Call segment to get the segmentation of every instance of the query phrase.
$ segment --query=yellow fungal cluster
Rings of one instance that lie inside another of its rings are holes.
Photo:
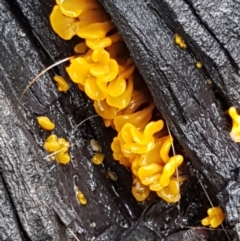
[[[55,134],[51,134],[46,140],[44,144],[44,147],[48,153],[55,153],[55,155],[57,162],[65,165],[69,163],[70,161],[70,156],[68,152],[70,145],[64,138],[58,138]]]
[[[68,83],[66,81],[62,76],[56,76],[58,75],[54,76],[54,79],[57,84],[58,91],[63,92],[64,92],[68,91],[69,87]]]
[[[137,76],[135,70],[135,66],[126,49],[121,37],[100,4],[95,0],[58,0],[50,16],[51,25],[56,33],[65,40],[71,39],[75,34],[85,41],[75,46],[75,51],[81,55],[71,60],[69,65],[66,69],[72,81],[78,85],[79,89],[85,92],[89,98],[93,100],[95,109],[98,115],[102,117],[106,126],[110,126],[116,130],[119,134],[114,139],[111,146],[113,153],[114,159],[132,170],[133,176],[133,183],[132,192],[137,201],[141,201],[145,200],[151,191],[155,191],[158,196],[171,203],[177,202],[180,198],[179,182],[174,176],[176,168],[180,166],[183,160],[182,155],[177,155],[170,157],[169,154],[173,140],[171,136],[163,136],[160,132],[164,126],[163,120],[152,121],[152,114],[155,107],[151,99],[144,89],[141,88],[140,80]],[[100,153],[96,153],[93,158],[94,164],[100,164],[104,157]],[[175,36],[175,41],[182,48],[186,48],[186,44],[179,36]]]
[[[237,112],[237,109],[234,107],[230,107],[228,111],[229,114],[232,120],[232,128],[230,134],[231,139],[235,142],[240,142],[240,116]]]
[[[157,195],[166,201],[172,203],[177,202],[180,198],[179,182],[174,176],[175,170],[180,166],[183,161],[183,157],[180,155],[176,155],[172,157],[169,157],[169,153],[174,139],[170,136],[158,137],[157,136],[164,126],[162,119],[158,121],[151,121],[145,126],[143,130],[139,130],[133,125],[129,123],[124,124],[123,128],[119,131],[118,136],[114,138],[111,147],[114,153],[113,154],[114,158],[124,165],[130,168],[134,176],[134,179],[132,188],[132,192],[137,201],[141,201],[145,200],[151,191],[155,191]]]
[[[174,40],[175,42],[180,48],[185,49],[187,48],[187,46],[185,42],[180,35],[176,34],[174,36]]]
[[[216,228],[220,225],[221,225],[225,218],[225,215],[223,211],[220,207],[212,207],[207,210],[208,216],[209,217],[203,218],[201,222],[203,226],[210,226],[212,228]]]
[[[46,139],[44,146],[45,150],[49,153],[55,154],[51,156],[52,161],[53,160],[56,160],[55,159],[60,163],[65,165],[70,162],[70,157],[68,153],[68,150],[70,146],[69,142],[68,142],[63,138],[58,138],[57,135],[53,134]],[[45,116],[41,116],[36,119],[41,127],[46,130],[52,130],[55,128],[55,124],[47,117]]]

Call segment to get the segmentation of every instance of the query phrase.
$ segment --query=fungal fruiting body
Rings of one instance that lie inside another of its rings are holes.
[[[103,161],[105,157],[105,155],[101,153],[101,149],[102,149],[100,145],[96,140],[92,139],[90,142],[90,144],[92,151],[97,152],[93,155],[92,160],[93,164],[98,165],[102,164]]]
[[[235,142],[240,142],[240,116],[237,112],[237,109],[234,107],[230,107],[228,111],[229,114],[232,120],[232,128],[230,134],[231,139]]]
[[[180,48],[185,49],[187,48],[187,46],[185,42],[180,35],[176,34],[174,36],[174,40],[175,42]]]
[[[68,91],[69,87],[68,83],[66,81],[62,76],[56,76],[58,75],[54,76],[54,79],[57,84],[58,91],[63,92],[64,92]]]
[[[201,67],[202,69],[202,63],[199,61],[197,61],[196,64],[196,68],[200,69]]]
[[[96,165],[98,165],[102,164],[102,163],[104,159],[105,155],[101,153],[97,153],[95,154],[94,154],[92,158],[92,162]]]
[[[70,157],[68,153],[68,150],[70,146],[69,142],[68,142],[63,138],[58,138],[56,135],[52,134],[46,140],[44,144],[44,146],[45,150],[49,153],[54,153],[54,155],[51,155],[51,160],[55,161],[56,160],[60,163],[65,165],[70,162]],[[47,117],[45,116],[41,116],[36,119],[41,127],[46,130],[52,130],[55,128],[55,124]]]
[[[107,176],[110,180],[115,181],[117,181],[117,177],[115,173],[109,170],[107,172]]]
[[[173,203],[177,202],[180,198],[180,194],[179,183],[174,176],[176,168],[177,168],[183,163],[183,158],[181,155],[177,155],[170,157],[169,153],[174,139],[170,136],[156,137],[163,128],[163,120],[158,121],[152,121],[148,123],[142,131],[136,129],[136,127],[128,123],[124,125],[118,134],[118,136],[114,138],[111,147],[113,151],[114,158],[124,165],[132,170],[134,181],[133,180],[132,192],[137,201],[142,201],[146,199],[151,191],[156,192],[158,196],[168,202]]]
[[[87,204],[87,200],[84,194],[77,188],[76,187],[75,194],[76,192],[76,197],[78,201],[81,205],[86,205]]]
[[[53,130],[55,127],[55,125],[48,117],[44,116],[39,116],[37,119],[39,125],[45,130]]]
[[[52,134],[46,140],[44,144],[44,146],[45,150],[49,153],[54,153],[55,158],[57,161],[57,162],[65,165],[69,163],[71,158],[68,152],[70,145],[64,138],[58,138],[56,135]]]
[[[212,228],[216,228],[220,225],[221,225],[225,218],[225,215],[223,211],[220,207],[212,207],[207,210],[208,216],[209,217],[203,218],[201,222],[203,226],[210,226]]]
[[[123,42],[121,37],[113,24],[98,2],[94,0],[64,0],[58,1],[51,14],[50,19],[53,29],[58,35],[64,39],[70,39],[75,34],[85,41],[75,46],[75,51],[82,54],[71,60],[69,65],[66,69],[72,81],[77,84],[79,89],[85,92],[88,97],[93,100],[95,109],[98,115],[102,117],[106,127],[113,127],[119,134],[114,138],[111,146],[114,159],[131,170],[133,175],[133,181],[132,192],[137,201],[144,201],[149,195],[150,191],[156,192],[158,196],[168,202],[175,203],[180,199],[180,184],[175,177],[175,171],[181,164],[184,158],[180,155],[170,156],[169,152],[173,143],[173,138],[170,136],[163,136],[161,131],[164,127],[164,122],[161,120],[154,120],[153,111],[155,107],[148,92],[140,86],[143,85],[135,70],[135,66]],[[175,36],[175,41],[182,48],[186,48],[186,44],[179,36]],[[98,152],[93,158],[93,162],[99,163],[101,159]]]
[[[92,151],[99,152],[101,152],[101,148],[102,150],[101,146],[96,140],[92,139],[91,141],[90,139],[90,144]]]
[[[94,228],[96,228],[96,226],[97,226],[95,222],[92,222],[91,226]]]

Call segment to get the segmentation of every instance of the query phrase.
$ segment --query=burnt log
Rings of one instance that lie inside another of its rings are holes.
[[[73,129],[80,121],[94,114],[91,101],[72,84],[69,92],[60,95],[51,79],[56,74],[60,74],[68,80],[63,66],[58,67],[43,76],[25,95],[19,111],[18,100],[29,81],[48,65],[61,58],[71,55],[76,39],[67,42],[59,39],[51,29],[48,18],[54,2],[19,0],[12,1],[2,0],[0,4],[0,26],[2,37],[0,44],[0,188],[0,240],[8,241],[25,240],[37,241],[44,240],[72,240],[76,237],[80,240],[190,240],[227,240],[223,230],[213,231],[192,228],[200,225],[199,221],[210,205],[191,166],[186,168],[189,178],[182,188],[182,200],[179,205],[168,205],[154,196],[143,204],[136,203],[131,194],[131,174],[124,168],[112,160],[110,145],[114,132],[105,128],[100,118],[95,118],[87,122],[76,131],[71,142],[71,164],[63,167],[52,163],[47,159],[43,147],[44,140],[50,134],[41,130],[36,123],[36,116],[47,115],[56,123],[56,134],[68,139]],[[226,210],[228,215],[228,225],[239,225],[239,207],[238,160],[239,146],[231,141],[229,137],[230,124],[223,112],[228,105],[239,105],[237,42],[232,38],[226,44],[226,36],[237,35],[232,15],[224,21],[215,23],[202,11],[201,3],[165,1],[151,1],[102,0],[103,5],[112,18],[123,37],[138,68],[151,92],[157,107],[169,124],[175,136],[194,168],[204,175],[202,182],[206,185],[211,198],[216,205],[220,203]],[[92,165],[89,142],[93,137],[102,144],[106,159],[101,167]],[[77,185],[86,195],[88,202],[87,206],[80,206],[75,197],[74,188],[74,176],[78,177]],[[187,51],[181,51],[173,44],[173,36],[176,32],[183,36],[188,46]],[[238,13],[238,4],[230,4],[225,7],[228,13]],[[108,170],[114,171],[118,179],[115,183],[105,176]],[[205,67],[199,71],[194,66],[196,59],[200,60]],[[209,12],[214,11],[210,2],[205,1],[204,8]],[[205,83],[208,77],[215,84],[210,86]],[[222,27],[225,36],[214,27]],[[233,240],[232,231],[228,236]]]

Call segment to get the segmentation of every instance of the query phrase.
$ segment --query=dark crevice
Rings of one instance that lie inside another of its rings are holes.
[[[219,45],[226,55],[236,72],[238,72],[238,67],[233,58],[226,48],[223,46],[221,42],[214,33],[205,22],[204,22],[196,11],[192,3],[188,0],[184,0],[184,1],[188,6],[192,12],[195,17],[196,17],[199,22],[207,31],[214,39]]]
[[[24,241],[31,241],[31,240],[28,235],[26,231],[25,231],[23,226],[20,220],[20,218],[18,214],[12,199],[11,194],[8,189],[7,186],[7,184],[2,174],[0,174],[0,178],[2,179],[3,186],[5,187],[5,191],[7,195],[12,208],[12,212],[13,211],[16,222],[17,226],[18,225],[21,236],[21,237],[23,240]]]

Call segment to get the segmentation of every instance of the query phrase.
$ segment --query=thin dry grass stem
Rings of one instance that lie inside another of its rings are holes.
[[[66,148],[63,148],[59,149],[59,150],[52,153],[44,157],[43,159],[47,159],[51,157],[52,156],[53,156],[58,153],[65,149]],[[57,163],[55,163],[50,169],[49,171],[51,171],[56,167]]]
[[[172,135],[168,124],[166,121],[166,125],[168,132],[168,133],[172,138]],[[178,167],[176,167],[177,182],[179,183],[179,174]],[[173,142],[171,146],[173,153],[174,157],[176,154]],[[179,199],[178,203],[179,217],[180,215],[180,201]]]
[[[70,60],[71,59],[76,57],[79,55],[73,55],[75,56],[71,56],[58,61],[55,63],[51,65],[46,68],[41,72],[33,79],[32,79],[24,90],[20,97],[19,102],[18,100],[17,110],[18,110],[21,103],[23,97],[29,88],[44,74],[54,67],[63,63]]]
[[[67,228],[68,230],[72,235],[76,241],[80,241],[78,238],[70,228]]]
[[[43,159],[46,159],[52,156],[53,156],[58,153],[65,149],[65,147],[60,149],[59,150],[52,153],[44,157]]]
[[[69,138],[71,141],[72,139],[73,138],[76,131],[79,126],[80,126],[88,120],[95,117],[100,117],[97,115],[93,115],[85,119],[75,126],[72,131]]]
[[[50,173],[56,166],[56,164],[54,164],[49,170]]]
[[[50,208],[45,201],[41,200],[41,201],[44,205],[45,206],[50,210]]]

